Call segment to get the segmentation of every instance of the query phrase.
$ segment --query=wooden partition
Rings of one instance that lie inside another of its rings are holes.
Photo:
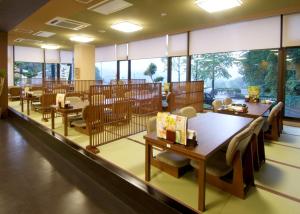
[[[172,112],[184,107],[189,106],[193,106],[197,111],[198,112],[202,112],[203,110],[204,87],[204,82],[202,81],[195,81],[193,82],[174,82],[170,83],[170,94],[168,100],[168,111]]]
[[[131,80],[127,79],[122,79],[118,80],[111,80],[110,83],[111,85],[122,84],[145,84],[146,82],[146,80],[144,79],[129,79]]]
[[[90,136],[90,144],[89,148],[94,148],[102,144],[106,143],[131,135],[138,133],[145,130],[147,121],[150,117],[157,114],[157,112],[162,110],[161,83],[155,83],[153,84],[135,84],[113,85],[104,85],[92,86],[90,87],[89,100],[90,105],[85,109],[87,114],[86,117],[86,121],[88,132]]]
[[[44,84],[43,84],[47,91],[53,93],[75,93],[88,94],[90,86],[95,85],[102,85],[102,80],[74,80],[70,81],[64,80],[59,81],[58,80],[54,81],[44,81]]]

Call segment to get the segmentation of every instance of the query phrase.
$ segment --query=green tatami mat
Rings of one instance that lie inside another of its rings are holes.
[[[129,136],[128,138],[132,139],[133,140],[137,141],[141,143],[145,143],[145,139],[142,137],[148,133],[145,131],[138,133],[134,135]]]
[[[236,197],[232,196],[229,201],[222,210],[221,214],[298,214],[300,210],[300,203],[296,202],[269,192],[258,188],[252,188],[249,192],[245,200],[240,199]]]
[[[293,165],[299,167],[300,167],[300,149],[288,147],[286,146],[280,145],[273,143],[265,143],[265,147],[266,159],[274,160],[277,161],[291,165]]]
[[[283,133],[294,135],[296,135],[300,136],[300,129],[299,127],[287,126],[284,125]]]
[[[273,141],[267,140],[265,141],[273,142],[275,143],[284,145],[293,147],[298,148],[300,149],[300,136],[287,134],[281,134],[280,139],[279,137],[278,141]]]
[[[300,170],[296,168],[291,167],[276,163],[270,161],[266,161],[266,162],[262,167],[259,172],[255,174],[255,180],[256,184],[263,186],[267,188],[298,199],[300,200],[300,185],[298,185],[300,178]]]

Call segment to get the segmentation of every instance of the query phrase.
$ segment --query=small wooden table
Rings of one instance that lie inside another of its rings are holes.
[[[195,147],[188,147],[178,144],[174,144],[166,140],[158,138],[155,133],[150,133],[143,137],[146,139],[145,160],[145,180],[150,182],[151,174],[150,168],[153,152],[152,150],[153,146],[159,147],[185,156],[191,159],[197,160],[199,165],[198,176],[198,208],[202,213],[205,209],[205,194],[206,172],[206,161],[211,155],[228,142],[235,135],[247,127],[251,123],[253,119],[249,118],[208,112],[199,115],[199,116],[189,119],[188,124],[189,129],[196,130],[198,145]]]
[[[83,102],[75,104],[70,108],[58,108],[60,107],[56,106],[57,105],[51,106],[51,128],[54,129],[55,129],[55,112],[58,112],[62,114],[64,127],[64,136],[68,136],[68,115],[71,114],[78,113],[82,112],[83,108],[89,104],[86,102]]]
[[[271,108],[272,104],[253,103],[248,102],[238,102],[241,104],[246,104],[248,107],[248,112],[243,113],[241,112],[237,112],[225,109],[220,108],[218,111],[219,113],[235,115],[240,116],[253,118],[257,118],[261,116]]]

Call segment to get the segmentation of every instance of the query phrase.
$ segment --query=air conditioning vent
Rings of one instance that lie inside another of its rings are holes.
[[[88,4],[92,2],[94,0],[75,0],[76,2],[84,4]]]
[[[35,36],[41,37],[48,38],[56,34],[56,33],[44,31],[39,31],[39,32],[32,34]]]
[[[51,20],[46,23],[48,25],[64,28],[74,30],[79,30],[84,28],[90,26],[90,24],[74,20],[63,18],[61,17],[57,17]]]
[[[30,43],[36,43],[34,44],[42,43],[42,41],[38,40],[30,39],[22,38],[18,38],[13,41],[15,42]]]
[[[104,0],[89,8],[87,9],[101,14],[103,15],[107,15],[120,11],[129,7],[133,5],[133,4],[130,3],[123,0]]]

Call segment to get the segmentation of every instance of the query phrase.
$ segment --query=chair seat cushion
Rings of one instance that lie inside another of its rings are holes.
[[[74,121],[70,124],[73,126],[80,128],[86,128],[86,122],[83,120],[78,120]]]
[[[187,165],[188,165],[190,160],[184,156],[179,155],[173,152],[166,151],[160,152],[162,153],[157,154],[156,159],[169,165],[176,167],[183,167]]]
[[[215,176],[221,177],[225,175],[231,171],[232,169],[232,167],[228,166],[226,163],[226,152],[220,150],[213,155],[207,160],[206,171],[208,173]],[[194,160],[191,160],[190,164],[195,168],[198,169],[198,162]]]

